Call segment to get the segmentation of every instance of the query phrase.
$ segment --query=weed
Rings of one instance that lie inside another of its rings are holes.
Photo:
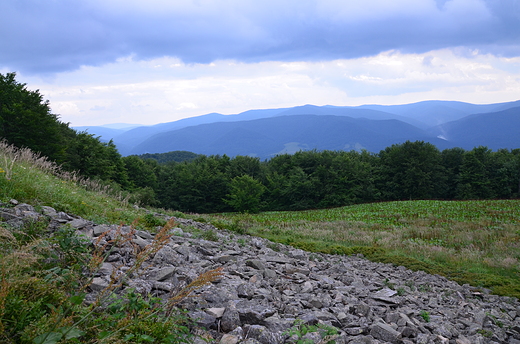
[[[201,233],[201,237],[206,240],[218,242],[219,240],[219,238],[216,231],[212,229],[210,230],[206,230]]]
[[[415,291],[415,282],[413,280],[409,280],[405,282],[405,286],[407,286],[411,291]]]
[[[486,314],[491,320],[495,325],[501,328],[504,326],[503,322],[501,321],[495,316],[490,313],[486,312]]]
[[[241,235],[247,234],[247,230],[246,228],[240,221],[236,220],[232,222],[228,227],[229,230]]]
[[[280,252],[281,250],[280,245],[276,243],[269,242],[267,245],[267,247],[276,252]]]
[[[49,220],[44,218],[33,218],[24,221],[23,225],[23,229],[19,230],[13,230],[12,233],[15,237],[18,242],[23,245],[32,241],[44,235],[47,230],[47,227],[49,223]]]
[[[430,316],[429,312],[425,311],[426,310],[421,310],[419,314],[420,318],[421,316],[425,322],[430,322]]]
[[[165,226],[167,221],[165,219],[158,217],[151,213],[148,213],[137,222],[138,225],[142,225],[145,229],[153,231],[158,227],[162,227]]]
[[[320,262],[324,260],[323,259],[320,255],[313,253],[312,252],[309,256],[309,260],[312,261]]]
[[[421,284],[418,286],[418,290],[421,292],[431,292],[432,290],[431,286],[428,284]]]
[[[476,332],[480,334],[484,337],[489,338],[493,336],[493,332],[489,330],[483,329],[476,330],[478,331]]]
[[[325,324],[321,324],[313,325],[303,324],[302,320],[297,319],[292,327],[283,334],[297,337],[296,344],[310,344],[314,342],[308,338],[304,338],[305,335],[309,333],[318,332],[322,339],[319,343],[324,343],[331,344],[335,343],[334,339],[338,337],[338,329],[334,327]]]
[[[397,295],[402,296],[406,295],[406,291],[405,288],[401,287],[398,287],[396,291],[397,291]]]
[[[384,285],[390,289],[395,290],[395,284],[391,282],[390,282],[388,278],[385,278],[384,282],[383,283]]]

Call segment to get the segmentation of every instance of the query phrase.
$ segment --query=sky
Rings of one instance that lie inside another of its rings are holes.
[[[251,109],[281,108],[307,104],[320,105],[353,106],[365,104],[401,104],[429,100],[454,100],[480,104],[520,100],[520,0],[180,0],[1,0],[0,5],[0,73],[17,72],[17,81],[27,84],[27,89],[38,90],[50,103],[53,113],[72,126],[89,126],[116,123],[157,124],[210,113],[235,114]]]

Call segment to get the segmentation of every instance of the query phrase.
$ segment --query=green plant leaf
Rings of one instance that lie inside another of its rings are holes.
[[[111,334],[111,332],[107,330],[103,331],[98,334],[98,338],[101,339],[103,339],[107,337]]]
[[[39,336],[33,339],[33,343],[38,344],[56,344],[63,337],[62,333],[56,332],[49,332],[51,333],[46,333]]]
[[[69,298],[69,300],[72,304],[77,305],[81,305],[83,302],[86,295],[85,293],[81,293],[83,294],[75,295]]]
[[[77,338],[85,334],[85,332],[80,330],[80,329],[73,327],[63,327],[59,330],[65,335],[65,339],[69,340],[67,339]]]
[[[155,341],[155,338],[151,336],[145,334],[141,334],[143,335],[140,335],[140,339],[148,342],[152,342]]]

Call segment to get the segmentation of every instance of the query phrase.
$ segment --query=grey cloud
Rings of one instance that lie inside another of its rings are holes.
[[[233,59],[250,62],[269,60],[325,60],[366,56],[393,49],[414,54],[447,47],[465,47],[504,56],[520,56],[520,1],[481,0],[414,0],[424,5],[420,12],[410,14],[406,7],[413,3],[408,0],[394,0],[402,3],[403,10],[387,13],[377,7],[384,2],[376,0],[365,0],[366,7],[372,6],[369,12],[336,15],[344,9],[345,2],[332,0],[286,1],[249,1],[245,0],[165,2],[156,1],[134,2],[67,0],[42,1],[38,0],[5,0],[0,3],[0,67],[31,73],[50,73],[76,69],[83,65],[101,65],[132,54],[137,59],[147,59],[165,56],[175,56],[188,63],[207,63],[217,59]],[[324,3],[327,10],[320,11]]]

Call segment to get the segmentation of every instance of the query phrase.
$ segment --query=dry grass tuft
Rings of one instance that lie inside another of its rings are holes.
[[[223,274],[223,267],[218,267],[218,268],[211,270],[205,272],[201,274],[194,280],[186,286],[177,292],[173,293],[168,300],[168,312],[170,315],[175,306],[180,302],[186,298],[191,297],[191,294],[196,290],[202,287],[218,280],[222,278]]]

